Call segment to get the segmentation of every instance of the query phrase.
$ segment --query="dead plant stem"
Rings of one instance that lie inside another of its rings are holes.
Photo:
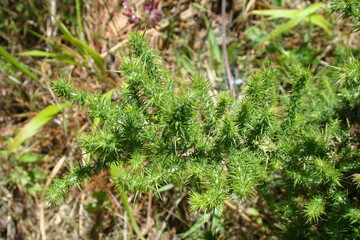
[[[227,79],[230,90],[231,95],[235,96],[235,92],[234,83],[233,77],[230,68],[228,58],[226,43],[226,24],[225,20],[226,8],[226,0],[222,0],[221,8],[222,22],[222,39],[223,37],[222,45],[223,57],[225,65],[227,75]]]

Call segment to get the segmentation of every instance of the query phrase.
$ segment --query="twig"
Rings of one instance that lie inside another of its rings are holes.
[[[54,0],[48,0],[47,3],[50,15],[50,19],[48,19],[47,23],[46,34],[49,39],[55,35],[57,30],[56,15],[56,1]],[[49,44],[47,44],[48,49],[52,50],[52,46]]]
[[[152,195],[150,190],[148,194],[148,198],[147,215],[145,228],[142,233],[144,235],[150,231],[151,226],[151,222],[152,206]]]
[[[228,58],[226,44],[226,27],[225,18],[226,4],[226,0],[222,0],[221,8],[222,22],[222,36],[223,40],[222,43],[223,59],[224,59],[227,76],[228,83],[230,90],[231,95],[235,96],[235,92],[234,83],[233,77],[230,68]]]
[[[50,175],[45,184],[45,189],[51,184],[52,180],[57,174],[63,165],[66,159],[66,158],[64,155],[56,164],[51,173],[50,174]],[[44,195],[44,192],[43,193]]]
[[[81,192],[79,207],[79,235],[82,240],[84,238],[84,234],[83,219],[84,203],[85,195],[82,193]]]
[[[128,39],[124,39],[126,40],[123,40],[112,47],[106,52],[102,53],[101,55],[102,57],[106,57],[109,53],[113,52],[120,48],[120,47],[125,46],[125,45],[128,41]]]
[[[227,206],[233,210],[238,212],[243,219],[249,223],[254,226],[254,227],[259,229],[261,227],[249,217],[242,211],[237,207],[232,204],[231,202],[226,200],[226,201],[223,202],[227,205]]]
[[[45,223],[44,208],[44,204],[43,199],[41,199],[39,205],[38,204],[39,210],[39,225],[40,229],[41,237],[42,240],[46,240],[47,239],[46,236],[46,228]]]

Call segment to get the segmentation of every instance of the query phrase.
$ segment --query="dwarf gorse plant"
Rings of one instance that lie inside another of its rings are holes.
[[[341,13],[340,17],[341,16],[355,21],[356,23],[353,30],[358,31],[360,26],[360,2],[357,0],[334,0],[330,2],[330,3],[332,11]]]
[[[335,238],[345,237],[349,239],[360,237],[359,228],[360,220],[358,176],[360,172],[358,138],[354,129],[359,122],[359,70],[349,71],[353,66],[359,66],[359,62],[353,58],[332,70],[331,74],[323,74],[315,77],[305,68],[295,61],[289,61],[285,68],[275,69],[264,67],[262,71],[253,74],[244,94],[236,98],[225,92],[213,96],[210,84],[202,75],[192,76],[192,81],[187,88],[177,89],[170,73],[162,68],[157,55],[149,46],[143,34],[132,32],[129,42],[131,53],[122,58],[120,71],[125,77],[117,101],[105,101],[101,94],[82,91],[75,88],[71,81],[61,78],[53,83],[53,90],[63,99],[83,107],[91,118],[101,118],[101,123],[92,133],[81,135],[78,139],[79,145],[92,159],[87,164],[74,167],[67,175],[54,181],[47,191],[47,200],[55,204],[65,197],[70,187],[104,170],[109,171],[120,192],[145,192],[170,183],[189,188],[188,204],[192,211],[210,211],[223,205],[224,200],[243,201],[256,195],[269,210],[271,217],[281,224],[267,223],[273,232],[288,239]],[[288,82],[287,91],[279,91],[282,82]]]

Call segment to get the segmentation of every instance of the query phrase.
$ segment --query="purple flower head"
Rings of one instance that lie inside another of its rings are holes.
[[[141,24],[145,24],[146,28],[152,28],[158,25],[159,23],[162,19],[162,13],[158,10],[157,10],[159,3],[159,2],[152,0],[146,0],[143,5],[140,14],[136,11],[136,7],[135,4],[131,4],[128,0],[124,0],[122,4],[124,8],[124,15],[128,17],[128,19],[129,23],[133,25],[133,29]]]

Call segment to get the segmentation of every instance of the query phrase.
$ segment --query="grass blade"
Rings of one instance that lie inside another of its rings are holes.
[[[72,105],[68,103],[64,103],[64,104],[55,105],[51,105],[47,107],[36,115],[33,119],[23,127],[10,144],[8,150],[8,154],[10,154],[14,152],[22,142],[34,135],[38,129],[48,122],[57,114],[62,110],[67,107],[71,106]]]
[[[304,21],[314,24],[323,29],[328,35],[332,35],[332,31],[330,29],[332,28],[332,24],[325,19],[323,15],[319,14],[311,14],[311,15],[305,18]]]
[[[285,32],[299,24],[300,22],[313,13],[319,9],[325,6],[325,4],[323,3],[318,2],[311,5],[303,10],[301,10],[294,16],[290,20],[283,24],[272,32],[266,37],[262,39],[259,43],[260,44],[268,40],[272,39],[281,34]]]
[[[270,10],[257,10],[253,11],[253,13],[258,15],[269,16],[268,20],[269,19],[288,18],[290,19],[297,15],[301,10],[278,10],[272,9]]]
[[[58,55],[54,53],[51,53],[39,50],[31,50],[29,51],[24,52],[17,54],[20,56],[37,57],[55,57]]]
[[[102,102],[103,101],[111,102],[111,98],[115,90],[116,89],[112,89],[102,95],[101,98]]]
[[[29,51],[24,52],[17,54],[20,56],[35,57],[54,58],[58,59],[63,62],[67,64],[71,64],[77,66],[83,66],[83,64],[77,62],[72,58],[60,55],[56,53],[51,53],[39,50],[31,50]]]
[[[54,49],[58,49],[61,53],[62,54],[67,55],[75,59],[83,60],[83,57],[80,55],[76,53],[69,50],[60,44],[49,39],[33,31],[29,30],[30,33],[39,38],[50,44]]]
[[[210,213],[207,213],[199,219],[189,230],[183,233],[177,235],[180,237],[183,239],[184,239],[199,229],[210,217]]]
[[[81,4],[82,6],[81,0],[75,0],[76,8],[76,12],[77,24],[79,29],[81,40],[85,42],[85,38],[84,29],[82,23],[81,8]]]
[[[186,53],[178,53],[177,55],[176,53],[176,58],[180,64],[182,64],[189,73],[190,73],[193,77],[195,73],[196,75],[196,71],[194,65],[194,64],[190,59],[189,57],[184,54]]]
[[[213,67],[219,64],[220,64],[221,68],[224,68],[221,50],[220,49],[217,42],[215,35],[211,28],[210,24],[206,18],[205,17],[205,22],[208,35],[208,39],[210,55],[210,61]]]
[[[41,84],[39,78],[38,78],[29,70],[27,66],[21,63],[17,60],[3,48],[0,45],[0,57],[1,57],[6,61],[10,63],[19,70],[25,74],[38,83]]]
[[[61,21],[57,20],[57,21],[59,28],[64,35],[65,38],[75,47],[84,55],[82,56],[86,56],[86,53],[90,55],[93,59],[95,63],[95,64],[99,69],[102,75],[106,77],[106,72],[104,64],[104,60],[98,52],[87,44],[86,42],[80,40],[73,36],[63,23]]]
[[[294,19],[302,10],[276,10],[270,9],[272,10],[257,10],[253,11],[253,13],[258,15],[269,16],[268,20],[282,18]],[[305,20],[304,21],[315,24],[316,25],[324,30],[327,34],[331,35],[331,31],[332,25],[325,19],[323,15],[319,14],[312,14],[303,19]]]

